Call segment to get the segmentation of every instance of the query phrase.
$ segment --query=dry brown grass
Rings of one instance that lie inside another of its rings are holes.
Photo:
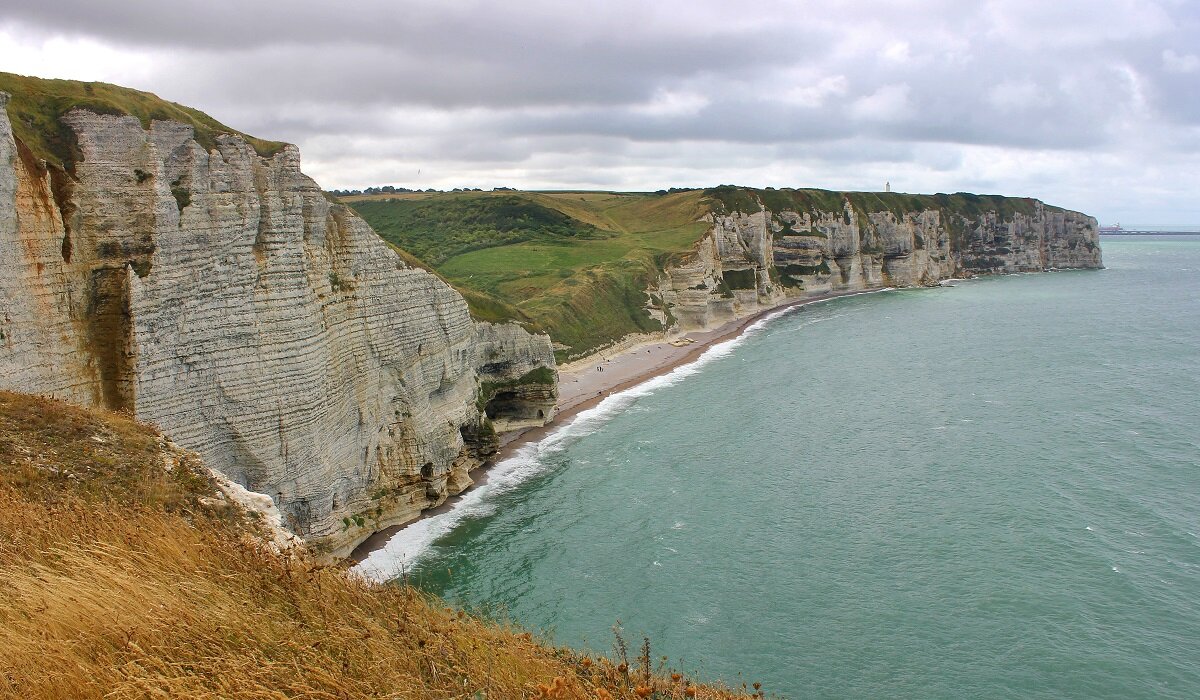
[[[519,630],[478,620],[409,588],[368,584],[302,557],[283,559],[260,548],[248,537],[245,519],[230,508],[206,505],[211,485],[186,459],[165,472],[161,440],[152,430],[120,416],[81,410],[61,403],[0,392],[0,697],[38,698],[163,697],[212,698],[722,698],[739,696],[717,688],[693,686],[679,675],[651,674],[641,661],[636,669],[552,647]]]

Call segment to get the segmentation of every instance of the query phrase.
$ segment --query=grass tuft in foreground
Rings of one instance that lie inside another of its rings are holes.
[[[123,416],[81,409],[56,401],[0,391],[0,655],[0,697],[28,699],[166,697],[213,698],[741,698],[724,689],[692,685],[679,674],[651,672],[647,665],[588,658],[569,650],[549,647],[526,632],[473,618],[409,587],[372,585],[302,557],[278,558],[254,543],[252,520],[214,496],[212,485],[195,460],[168,448],[153,430]]]

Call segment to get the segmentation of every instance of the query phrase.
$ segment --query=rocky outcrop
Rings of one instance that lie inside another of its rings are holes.
[[[1045,205],[1041,201],[960,194],[923,196],[783,190],[763,191],[719,188],[714,193],[710,229],[686,261],[668,267],[649,291],[654,314],[676,331],[709,328],[793,298],[887,287],[928,286],[946,279],[985,274],[1102,267],[1097,224],[1093,217]]]
[[[547,420],[553,410],[556,378],[550,340],[518,327],[473,322],[462,296],[430,273],[409,267],[350,210],[329,200],[300,169],[299,152],[291,145],[265,157],[239,136],[218,136],[211,150],[200,146],[188,125],[154,120],[147,129],[137,118],[73,110],[63,117],[77,143],[73,173],[53,168],[14,138],[5,110],[0,113],[0,386],[128,412],[156,425],[238,484],[273,497],[286,524],[316,547],[341,555],[376,529],[409,520],[470,484],[469,471],[496,450],[495,428]],[[495,386],[521,385],[498,401]]]

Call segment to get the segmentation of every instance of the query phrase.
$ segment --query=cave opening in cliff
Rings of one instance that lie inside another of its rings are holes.
[[[519,393],[514,391],[499,391],[486,403],[484,412],[488,419],[494,420],[499,419],[519,419],[529,417],[529,406]]]

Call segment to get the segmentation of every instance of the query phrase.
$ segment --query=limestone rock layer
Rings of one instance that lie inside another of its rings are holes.
[[[159,427],[237,483],[272,496],[292,530],[334,554],[343,554],[376,529],[411,519],[470,484],[469,471],[496,450],[493,424],[544,422],[554,410],[555,372],[550,340],[513,325],[474,323],[461,296],[435,276],[407,265],[351,210],[327,200],[317,185],[300,171],[299,152],[291,145],[265,158],[238,136],[220,136],[210,151],[195,141],[190,125],[155,121],[147,130],[137,118],[72,111],[64,117],[78,144],[72,173],[49,167],[14,138],[6,110],[0,113],[0,386],[128,412]],[[481,389],[513,384],[524,388],[493,407]]]
[[[946,279],[985,274],[1103,267],[1096,219],[1080,213],[1051,207],[1039,201],[955,195],[913,198],[927,204],[898,211],[863,211],[844,196],[841,206],[791,206],[774,202],[770,208],[750,190],[740,190],[753,204],[731,211],[717,206],[709,216],[712,226],[685,262],[667,268],[648,293],[663,299],[663,320],[676,331],[709,328],[789,299],[888,287],[930,286]],[[934,206],[943,197],[947,205]]]

